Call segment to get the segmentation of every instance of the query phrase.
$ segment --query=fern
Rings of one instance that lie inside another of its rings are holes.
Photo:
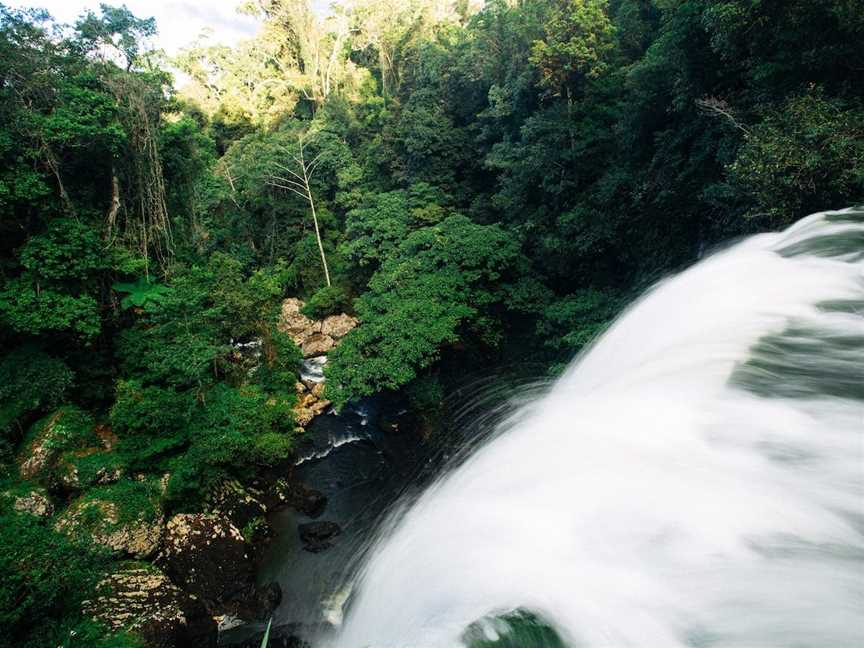
[[[113,284],[112,288],[119,293],[128,293],[121,301],[121,306],[125,309],[136,308],[146,310],[151,309],[162,303],[171,292],[171,288],[152,282],[148,279],[144,278],[139,278],[136,283],[117,283]]]

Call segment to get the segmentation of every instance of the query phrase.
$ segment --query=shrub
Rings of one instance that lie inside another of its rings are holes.
[[[80,602],[92,594],[95,584],[104,573],[107,565],[107,555],[43,526],[33,516],[0,510],[0,626],[4,629],[0,635],[0,646],[23,648],[40,648],[63,645],[73,630],[77,639],[71,646],[119,646],[133,644],[116,642],[102,643],[106,638],[104,630],[80,618]]]
[[[338,314],[344,312],[350,308],[350,300],[346,291],[342,288],[338,286],[327,286],[319,290],[312,295],[302,309],[302,313],[308,317],[314,319],[322,319],[328,316]]]

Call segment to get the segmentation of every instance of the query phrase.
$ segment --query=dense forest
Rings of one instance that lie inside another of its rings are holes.
[[[342,0],[323,16],[306,0],[251,0],[241,9],[261,18],[259,35],[232,48],[199,40],[173,59],[147,46],[158,25],[107,4],[72,25],[58,25],[44,12],[0,8],[0,584],[0,646],[142,646],[140,636],[101,626],[81,610],[102,578],[128,557],[92,541],[126,522],[200,510],[215,483],[249,477],[290,457],[299,433],[292,418],[300,350],[277,325],[283,299],[298,296],[312,318],[348,312],[361,322],[329,356],[326,391],[336,407],[379,392],[400,392],[428,420],[467,368],[538,363],[553,376],[640,290],[737,236],[784,227],[810,212],[847,206],[864,199],[864,6],[856,0]],[[260,340],[261,358],[252,368],[236,349]],[[41,515],[21,509],[20,501],[37,502]]]

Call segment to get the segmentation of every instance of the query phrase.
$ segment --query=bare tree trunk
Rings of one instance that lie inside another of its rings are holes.
[[[116,173],[116,171],[112,166],[112,188],[111,201],[107,216],[107,221],[109,230],[113,229],[115,225],[117,216],[121,207],[120,192],[119,180]]]
[[[320,230],[315,203],[311,188],[311,179],[321,158],[320,154],[310,162],[305,161],[305,144],[301,136],[299,156],[291,154],[296,165],[293,169],[282,164],[276,163],[276,167],[288,173],[292,177],[276,175],[272,173],[266,182],[271,186],[290,191],[307,201],[310,207],[317,242],[324,271],[326,283],[328,287],[332,285]]]
[[[314,201],[311,192],[307,190],[307,195],[312,213],[314,227],[317,241],[322,261],[327,286],[330,287],[331,283],[328,266],[324,250],[317,217]]]
[[[301,145],[301,165],[306,194],[311,210],[316,237],[322,261],[327,286],[330,287],[331,283],[328,266],[319,227],[315,205],[311,190],[308,171],[308,167],[305,160],[302,144]]]

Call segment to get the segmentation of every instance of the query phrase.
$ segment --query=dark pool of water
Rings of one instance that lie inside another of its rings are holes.
[[[432,447],[401,405],[378,398],[366,401],[338,415],[330,413],[317,417],[306,432],[307,438],[298,448],[298,463],[293,470],[293,478],[327,496],[326,509],[315,521],[333,521],[341,527],[342,533],[332,540],[333,546],[317,554],[304,550],[298,532],[298,525],[314,520],[290,509],[277,510],[269,519],[276,534],[265,552],[259,574],[260,582],[279,582],[283,593],[282,602],[273,615],[273,625],[282,636],[288,633],[308,637],[318,634],[339,621],[340,609],[349,595],[361,557],[370,544],[378,527],[396,502],[420,488],[433,474]],[[262,628],[252,625],[227,633],[222,643],[231,643],[261,632]]]

